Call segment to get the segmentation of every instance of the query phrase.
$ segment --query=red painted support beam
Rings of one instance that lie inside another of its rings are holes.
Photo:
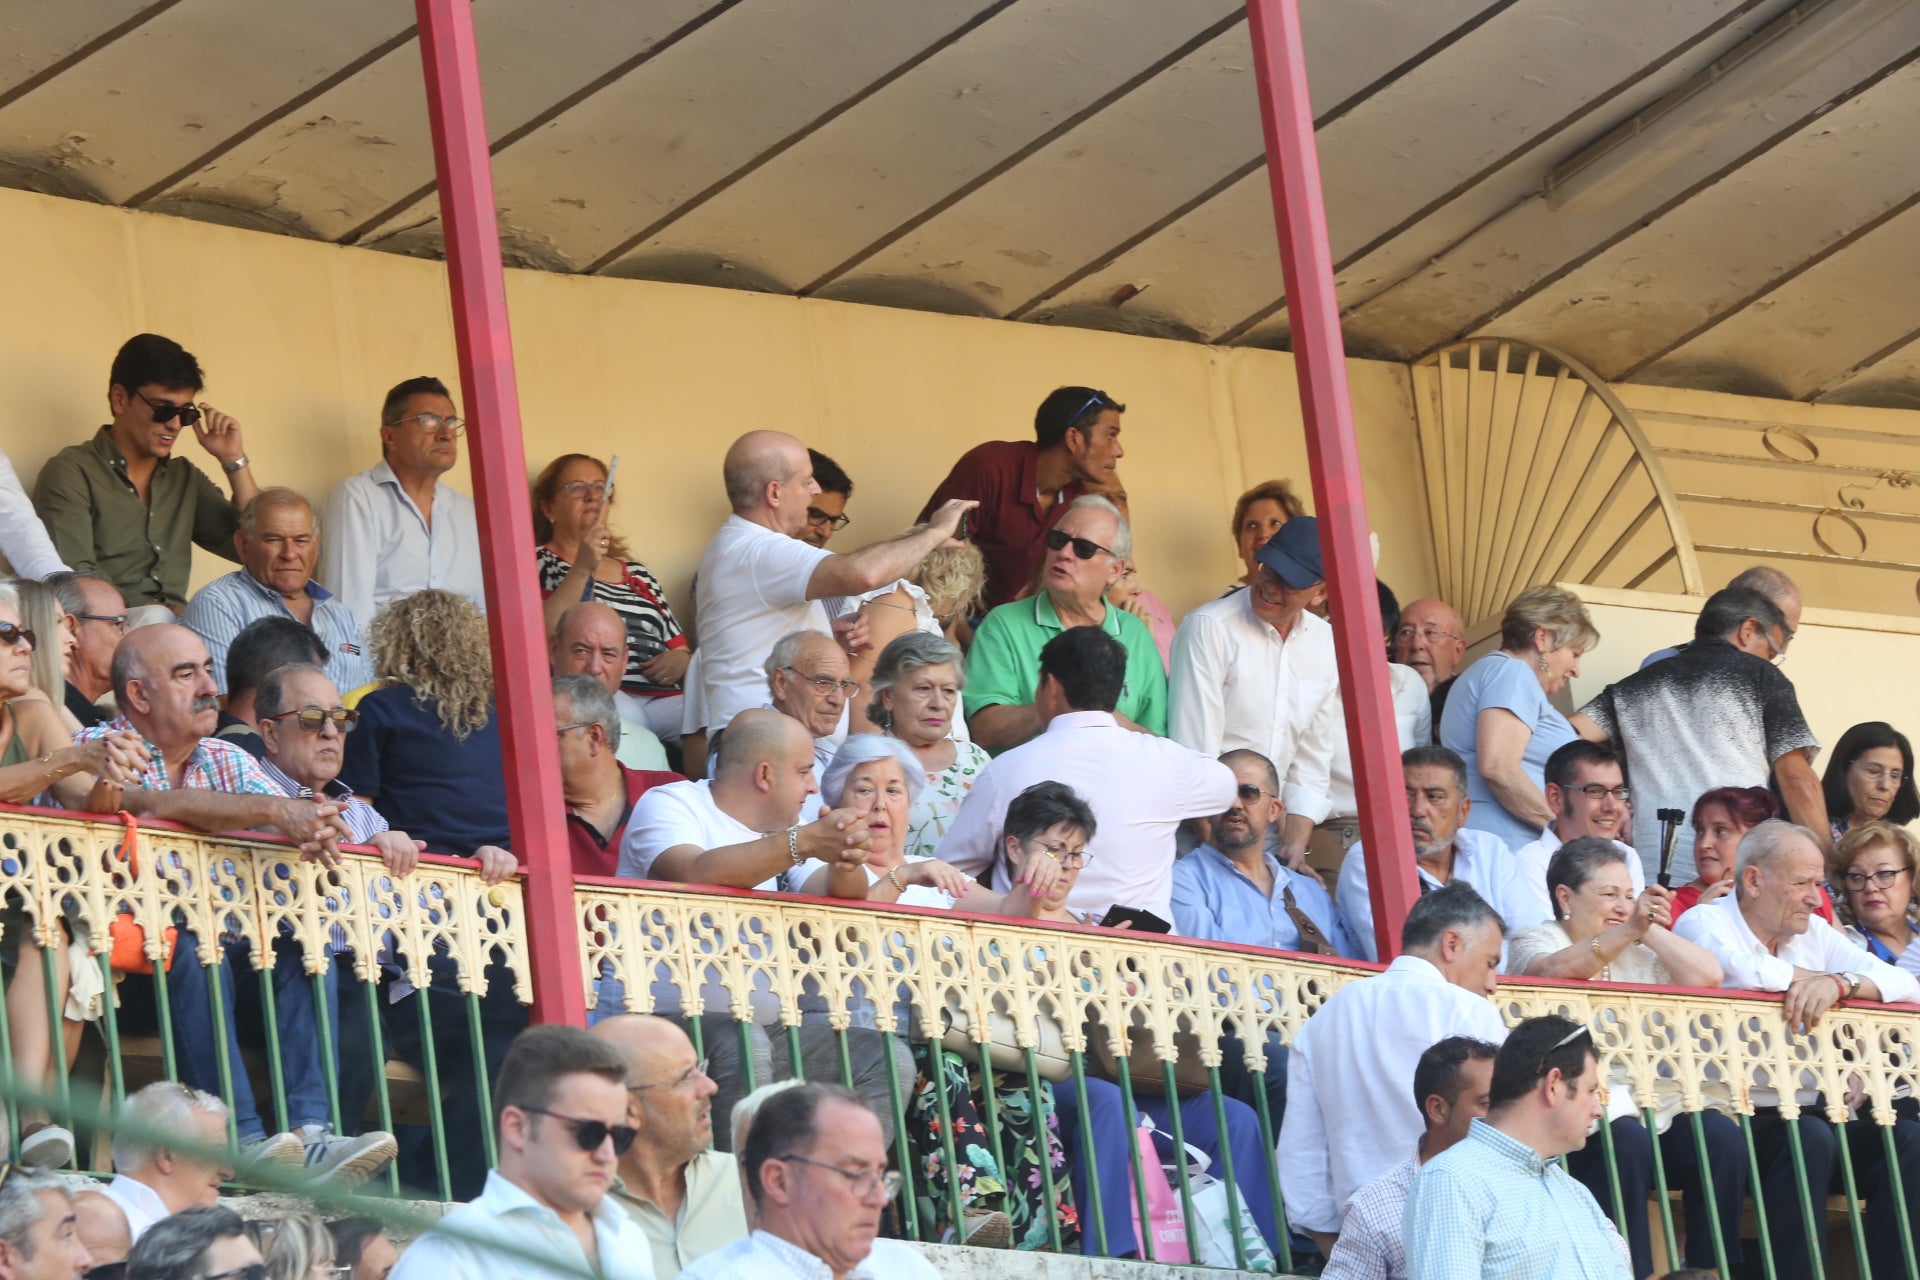
[[[551,700],[541,601],[536,588],[530,504],[473,21],[471,0],[416,0],[459,364],[471,455],[513,849],[526,868],[526,924],[532,963],[533,1021],[585,1025],[585,992]]]
[[[1378,947],[1383,962],[1398,954],[1400,927],[1419,894],[1373,568],[1362,477],[1354,434],[1297,0],[1247,0],[1267,160],[1305,428],[1312,489],[1320,526],[1335,636]]]

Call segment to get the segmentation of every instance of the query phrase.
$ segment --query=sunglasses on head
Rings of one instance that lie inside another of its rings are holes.
[[[137,391],[132,393],[149,407],[155,423],[164,425],[178,417],[184,426],[193,426],[201,420],[201,411],[194,403],[178,404],[166,401],[156,401]]]
[[[610,1125],[598,1120],[587,1120],[568,1116],[542,1108],[523,1106],[519,1110],[552,1118],[569,1127],[580,1150],[587,1152],[596,1152],[603,1142],[611,1138],[615,1155],[623,1155],[630,1149],[637,1137],[638,1129],[627,1125]]]
[[[16,623],[0,622],[0,647],[9,648],[24,641],[29,650],[35,648],[37,642],[35,632]]]
[[[260,718],[267,720],[281,720],[295,718],[300,728],[309,733],[319,733],[330,720],[342,734],[350,733],[357,723],[359,711],[341,706],[326,708],[309,705],[298,709]]]
[[[208,1276],[205,1280],[268,1280],[268,1267],[263,1263],[254,1263]]]
[[[1057,551],[1071,544],[1077,558],[1084,561],[1090,560],[1098,553],[1104,553],[1110,556],[1116,555],[1111,550],[1086,538],[1074,537],[1057,529],[1048,531],[1045,536],[1045,545],[1051,551]]]

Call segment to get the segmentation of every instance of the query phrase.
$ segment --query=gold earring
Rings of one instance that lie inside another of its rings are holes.
[[[1537,665],[1541,674],[1551,674],[1551,668],[1543,653],[1537,660]]]

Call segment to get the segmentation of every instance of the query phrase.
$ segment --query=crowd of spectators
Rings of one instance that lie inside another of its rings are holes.
[[[1378,949],[1318,526],[1285,480],[1252,487],[1231,514],[1242,577],[1177,623],[1139,577],[1120,461],[1124,405],[1099,388],[1062,386],[1040,402],[1031,439],[978,445],[935,488],[913,528],[844,550],[855,481],[836,462],[781,431],[750,431],[726,450],[721,479],[730,512],[701,555],[688,618],[615,528],[617,465],[562,453],[533,480],[534,541],[573,873],[1092,925],[1372,961]],[[1572,590],[1542,585],[1519,593],[1475,662],[1456,609],[1379,590],[1388,673],[1420,894],[1386,970],[1343,987],[1255,1072],[1235,1027],[1222,1038],[1221,1098],[1174,1079],[1135,1098],[1141,1115],[1221,1162],[1262,1246],[1277,1247],[1276,1179],[1298,1250],[1340,1276],[1537,1276],[1578,1250],[1593,1275],[1652,1274],[1647,1213],[1657,1157],[1685,1198],[1685,1261],[1742,1260],[1742,1199],[1765,1205],[1777,1258],[1812,1257],[1797,1183],[1859,1190],[1876,1270],[1898,1267],[1898,1198],[1920,1220],[1920,1118],[1903,1098],[1885,1144],[1852,1097],[1843,1123],[1792,1080],[1756,1102],[1751,1163],[1725,1096],[1682,1120],[1677,1089],[1638,1100],[1580,1025],[1545,1017],[1508,1030],[1490,999],[1500,975],[1777,992],[1787,1027],[1806,1030],[1843,999],[1920,1000],[1912,746],[1884,722],[1849,728],[1824,769],[1783,660],[1800,622],[1800,593],[1778,569],[1754,567],[1705,600],[1692,637],[1572,709],[1566,694],[1599,630]],[[1121,1092],[1091,1052],[1086,1080],[939,1052],[941,1027],[882,1035],[873,991],[834,1011],[809,979],[792,1029],[765,974],[744,994],[705,980],[698,1019],[665,966],[600,974],[592,1032],[528,1028],[503,974],[475,1004],[443,950],[418,989],[384,950],[378,1001],[342,1000],[343,934],[322,966],[287,929],[259,968],[240,929],[170,938],[176,953],[222,955],[109,990],[69,947],[21,946],[23,913],[8,905],[5,962],[13,989],[58,997],[7,1001],[14,1081],[40,1088],[115,999],[121,1028],[171,1031],[178,1076],[128,1098],[112,1184],[86,1193],[28,1170],[0,1180],[0,1275],[123,1262],[125,1276],[486,1275],[489,1247],[597,1265],[605,1276],[776,1274],[925,1274],[881,1233],[902,1178],[950,1241],[1134,1255],[1134,1142]],[[345,845],[371,849],[398,883],[427,856],[470,860],[488,884],[514,874],[473,502],[447,484],[466,426],[443,382],[411,377],[378,407],[382,462],[314,499],[255,479],[238,420],[203,401],[200,365],[174,341],[141,334],[112,361],[108,424],[43,467],[33,498],[0,489],[0,548],[22,576],[0,588],[0,800],[284,835],[301,857],[335,866]],[[213,1204],[235,1161],[355,1187],[398,1159],[405,1182],[428,1185],[421,1142],[356,1123],[372,1086],[338,1049],[378,1031],[399,1058],[434,1063],[446,1113],[492,1120],[449,1125],[437,1157],[461,1208],[401,1260],[376,1228],[299,1218],[249,1228]],[[54,1170],[75,1160],[75,1136],[53,1116],[22,1106],[20,1162]],[[244,1050],[269,1038],[278,1057],[272,1108],[255,1098]],[[194,546],[239,564],[190,594]],[[186,428],[225,474],[224,490],[176,451]],[[8,1274],[6,1259],[39,1253],[71,1262]],[[93,945],[69,919],[53,924],[80,957]]]

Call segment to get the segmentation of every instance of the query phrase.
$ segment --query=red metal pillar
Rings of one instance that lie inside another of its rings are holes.
[[[1419,895],[1372,562],[1362,478],[1355,441],[1297,0],[1247,0],[1267,159],[1303,411],[1312,488],[1321,531],[1338,657],[1379,955],[1384,962],[1398,953],[1400,926]]]
[[[531,514],[472,12],[472,0],[416,0],[454,322],[472,465],[513,849],[526,868],[526,922],[532,963],[533,1021],[585,1024],[584,989],[542,619],[533,555]]]

